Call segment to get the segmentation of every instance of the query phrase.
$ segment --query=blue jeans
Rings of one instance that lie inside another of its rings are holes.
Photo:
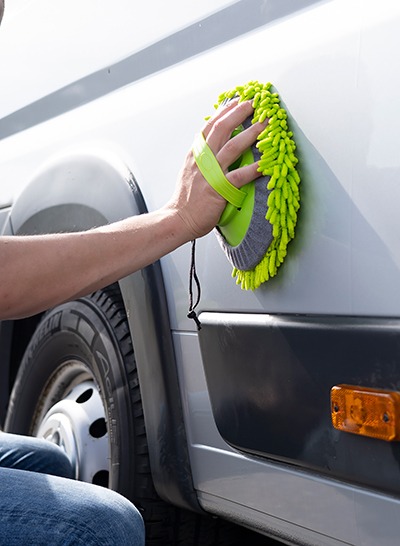
[[[69,479],[73,474],[68,458],[59,447],[46,441],[33,438],[7,434],[0,432],[0,545],[14,546],[27,545],[59,546],[78,545],[86,546],[117,545],[144,546],[144,526],[141,516],[135,507],[125,498],[111,490],[90,484]]]

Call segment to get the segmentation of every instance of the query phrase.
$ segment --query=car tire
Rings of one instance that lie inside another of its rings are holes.
[[[74,465],[77,479],[108,487],[120,493],[132,501],[142,513],[146,528],[146,545],[151,546],[161,545],[204,546],[238,544],[243,540],[239,536],[243,530],[232,526],[223,520],[204,516],[174,507],[159,498],[152,482],[141,397],[134,353],[124,306],[118,286],[114,285],[90,295],[57,307],[45,314],[32,337],[22,360],[12,391],[5,424],[5,431],[43,437],[58,444],[66,451]]]

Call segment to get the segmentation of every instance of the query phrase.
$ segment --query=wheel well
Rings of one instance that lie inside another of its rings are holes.
[[[13,385],[24,354],[30,340],[43,314],[39,314],[28,318],[14,321],[2,321],[0,324],[0,358],[2,365],[0,369],[0,428],[3,426]]]
[[[146,268],[123,279],[119,282],[137,358],[138,375],[142,388],[143,409],[149,446],[151,468],[157,492],[162,499],[177,506],[201,512],[192,478],[179,381],[171,332],[166,291],[160,263],[156,262]],[[56,157],[49,161],[24,190],[13,206],[11,216],[12,231],[16,234],[36,234],[83,230],[131,216],[147,212],[147,207],[139,186],[132,172],[118,157],[101,150],[91,153],[81,150],[76,153]],[[9,379],[2,384],[11,386],[17,372],[21,359],[40,317],[34,317],[15,324],[10,362]],[[37,197],[46,195],[46,199],[41,200]]]
[[[31,317],[14,321],[11,341],[11,345],[9,369],[9,390],[8,394],[10,394],[23,356],[31,338],[43,314],[39,314]]]

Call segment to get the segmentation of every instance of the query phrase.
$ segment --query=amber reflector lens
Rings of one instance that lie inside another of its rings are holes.
[[[349,385],[338,385],[331,388],[331,413],[333,426],[338,430],[388,441],[400,440],[400,393],[396,392]]]

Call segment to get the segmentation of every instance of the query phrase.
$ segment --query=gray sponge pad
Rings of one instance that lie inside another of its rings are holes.
[[[267,212],[267,202],[270,191],[266,188],[270,178],[269,176],[258,177],[255,187],[254,205],[252,217],[247,231],[240,244],[234,247],[230,246],[217,227],[214,231],[221,246],[231,264],[236,268],[243,271],[252,270],[262,259],[266,253],[273,239],[272,230],[272,226],[265,216]],[[259,160],[261,155],[255,144],[251,147],[255,162]],[[251,123],[251,116],[242,124],[246,129]]]

